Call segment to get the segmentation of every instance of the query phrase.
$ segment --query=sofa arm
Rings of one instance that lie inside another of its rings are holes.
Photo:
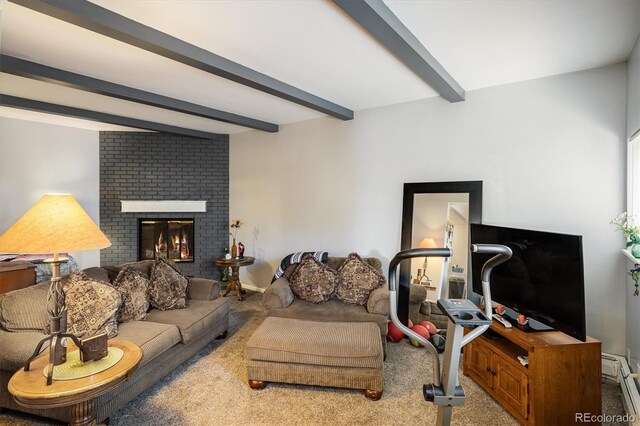
[[[409,299],[411,304],[420,304],[427,299],[427,290],[425,286],[419,285],[412,285],[411,286]]]
[[[278,279],[269,286],[266,289],[263,296],[263,305],[267,310],[276,309],[283,309],[288,307],[293,301],[295,297],[290,287],[288,279],[283,276]]]
[[[386,286],[383,286],[374,290],[370,295],[367,304],[367,312],[384,315],[390,315],[390,309],[389,302],[390,294]],[[420,309],[420,305],[427,299],[427,291],[424,286],[416,285],[411,285],[409,301],[410,309],[417,311]],[[410,308],[415,306],[414,310]]]
[[[214,280],[203,278],[190,278],[189,281],[190,282],[189,289],[189,299],[196,300],[215,300],[219,295],[221,286],[219,282]]]
[[[387,287],[383,286],[376,289],[371,293],[367,302],[367,311],[372,314],[389,315],[390,313],[390,293]]]

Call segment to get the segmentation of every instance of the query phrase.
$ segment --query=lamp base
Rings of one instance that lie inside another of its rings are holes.
[[[24,370],[29,371],[31,362],[39,355],[44,344],[49,342],[49,364],[47,378],[47,385],[51,385],[52,381],[52,374],[54,366],[63,364],[66,360],[66,342],[65,338],[70,338],[80,347],[80,343],[77,337],[66,333],[66,311],[63,288],[61,284],[60,265],[62,261],[58,259],[58,254],[54,253],[54,259],[46,262],[51,264],[52,272],[51,283],[47,295],[48,311],[50,315],[49,326],[49,335],[39,342],[33,354],[27,361]]]
[[[107,335],[103,334],[85,340],[84,345],[74,334],[66,333],[67,311],[65,305],[65,295],[61,284],[60,269],[60,263],[65,260],[58,260],[58,254],[54,254],[54,259],[47,262],[52,264],[52,273],[51,284],[47,295],[48,311],[50,315],[49,330],[50,334],[39,342],[33,354],[27,361],[24,370],[29,371],[31,364],[35,358],[39,356],[45,343],[49,342],[49,362],[46,370],[47,386],[52,385],[54,367],[64,364],[67,359],[66,337],[72,339],[79,349],[82,361],[97,360],[107,356]]]
[[[49,342],[49,360],[47,378],[47,385],[51,385],[52,381],[53,369],[54,366],[63,364],[66,360],[66,347],[63,343],[63,338],[71,338],[78,347],[81,348],[81,343],[75,335],[66,333],[55,333],[46,337],[39,342],[32,356],[28,359],[24,368],[25,371],[29,371],[31,362],[40,355],[41,349],[46,342]]]
[[[53,368],[53,379],[57,381],[64,380],[72,380],[89,376],[103,371],[115,365],[122,359],[124,353],[121,348],[113,347],[109,347],[106,356],[98,360],[88,362],[82,361],[82,352],[80,349],[69,352],[67,362]],[[48,366],[43,369],[43,376],[48,377],[50,368]]]

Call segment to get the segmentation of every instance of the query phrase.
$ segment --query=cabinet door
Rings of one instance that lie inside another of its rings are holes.
[[[467,367],[472,372],[490,388],[492,387],[492,378],[491,357],[492,351],[482,343],[480,339],[469,344],[465,351],[469,350]]]
[[[496,394],[497,398],[507,404],[525,418],[527,418],[528,398],[528,380],[527,375],[518,368],[512,364],[512,360],[506,360],[494,353],[493,356],[493,364],[492,368],[495,373],[493,380],[493,388]]]

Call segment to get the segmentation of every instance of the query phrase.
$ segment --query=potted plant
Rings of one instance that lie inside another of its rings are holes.
[[[637,258],[640,258],[640,228],[636,227],[634,222],[634,218],[625,211],[614,218],[610,223],[616,226],[618,230],[622,231],[627,238],[626,247],[630,249],[632,255]]]

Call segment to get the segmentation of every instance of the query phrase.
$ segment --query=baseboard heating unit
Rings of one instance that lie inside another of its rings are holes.
[[[640,394],[636,382],[637,374],[633,374],[625,357],[606,353],[602,353],[602,373],[605,377],[618,383],[620,383],[624,408],[627,415],[624,422],[630,426],[640,426]]]

